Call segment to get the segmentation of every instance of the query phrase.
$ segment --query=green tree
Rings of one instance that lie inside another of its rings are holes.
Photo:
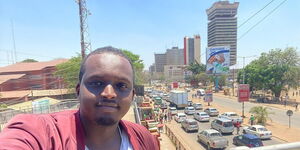
[[[37,60],[33,59],[26,59],[20,62],[24,62],[27,63],[34,62],[39,62]]]
[[[78,77],[80,68],[81,60],[82,60],[81,55],[78,54],[76,57],[73,57],[66,62],[59,64],[56,67],[57,71],[56,69],[55,75],[59,77],[63,78],[64,82],[68,87],[68,88],[72,89],[75,88],[79,80]]]
[[[251,89],[255,88],[256,89],[260,89],[271,90],[274,94],[277,100],[279,98],[282,90],[287,90],[286,87],[296,87],[300,86],[300,58],[295,48],[289,47],[284,50],[278,49],[271,50],[267,53],[262,53],[259,59],[253,61],[242,70],[238,74],[238,82],[243,84],[243,76],[245,73],[245,83],[250,85]]]
[[[78,82],[78,78],[81,61],[82,59],[80,54],[79,54],[75,57],[73,57],[66,62],[64,63],[62,63],[56,66],[57,70],[55,73],[56,76],[63,78],[64,82],[67,84],[68,88],[75,88]],[[147,82],[147,79],[142,78],[144,77],[143,69],[144,67],[143,61],[141,60],[139,55],[134,54],[131,52],[127,50],[122,50],[127,57],[132,61],[135,71],[135,84],[142,84]]]
[[[196,62],[195,63],[191,63],[187,68],[189,70],[195,75],[201,73],[201,72],[205,72],[206,66],[204,64],[200,64]]]
[[[254,106],[256,107],[252,107],[249,112],[253,114],[254,114],[255,120],[257,124],[260,124],[265,125],[268,119],[270,120],[272,119],[268,116],[271,114],[274,114],[274,112],[272,112],[268,111],[269,108],[268,107],[260,106]]]

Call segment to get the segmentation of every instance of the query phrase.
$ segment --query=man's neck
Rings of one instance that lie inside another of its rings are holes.
[[[85,131],[85,142],[87,147],[91,150],[95,149],[100,150],[119,150],[121,143],[121,135],[119,134],[118,127],[118,123],[114,125],[110,126],[105,126],[97,125],[89,123],[84,123],[84,121],[83,120],[83,124]]]

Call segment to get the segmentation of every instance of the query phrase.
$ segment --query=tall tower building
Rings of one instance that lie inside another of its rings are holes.
[[[160,72],[163,73],[164,71],[164,64],[165,66],[167,62],[166,58],[166,54],[164,53],[162,54],[154,54],[155,56],[155,70],[156,72]]]
[[[200,56],[201,50],[201,46],[200,35],[195,35],[194,38],[186,37],[184,37],[184,64],[187,65],[188,65],[192,63],[196,62],[200,64],[201,62]]]
[[[206,11],[208,18],[208,47],[219,46],[230,46],[230,65],[232,65],[236,64],[237,48],[237,19],[236,15],[239,2],[230,3],[229,1],[219,1],[217,2],[216,2],[208,9]]]
[[[166,52],[166,65],[184,65],[184,60],[183,56],[184,54],[183,49],[179,49],[178,47],[172,47],[171,49],[167,49]]]

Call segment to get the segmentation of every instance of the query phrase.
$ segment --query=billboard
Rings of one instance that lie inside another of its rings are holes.
[[[205,90],[205,94],[204,101],[207,102],[212,102],[213,101],[213,97],[212,90]]]
[[[250,95],[250,89],[249,84],[239,84],[238,89],[238,101],[241,102],[249,101]]]
[[[230,59],[230,46],[218,46],[216,47],[208,47],[206,51],[206,73],[209,74],[227,74],[229,73]]]

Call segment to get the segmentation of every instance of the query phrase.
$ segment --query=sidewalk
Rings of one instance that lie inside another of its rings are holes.
[[[269,122],[266,124],[266,128],[272,131],[274,137],[286,142],[298,142],[300,139],[300,128],[294,128],[296,127],[288,128],[288,126],[279,124],[279,123],[267,121]],[[236,112],[241,115],[241,110],[238,110],[230,108],[226,108],[215,103],[211,103],[211,107],[215,107],[216,108],[221,112],[228,112],[232,111]],[[270,107],[274,107],[285,110],[291,109],[292,110],[295,108],[288,106],[287,107],[281,106],[276,106],[276,104],[268,104],[262,103],[261,105],[267,106]],[[224,97],[232,100],[236,100],[237,102],[237,98],[223,95],[223,93],[212,93],[217,97]],[[246,117],[243,124],[244,126],[246,125],[247,127],[249,121],[250,115],[248,112],[244,112]],[[204,103],[202,99],[195,98],[193,101],[202,103],[203,105],[207,107],[207,103]]]
[[[160,146],[161,150],[175,150],[176,148],[172,142],[169,138],[165,133],[161,133],[160,144]],[[131,106],[129,110],[122,119],[125,120],[130,121],[136,123],[134,115],[134,111],[133,108],[135,107]]]

